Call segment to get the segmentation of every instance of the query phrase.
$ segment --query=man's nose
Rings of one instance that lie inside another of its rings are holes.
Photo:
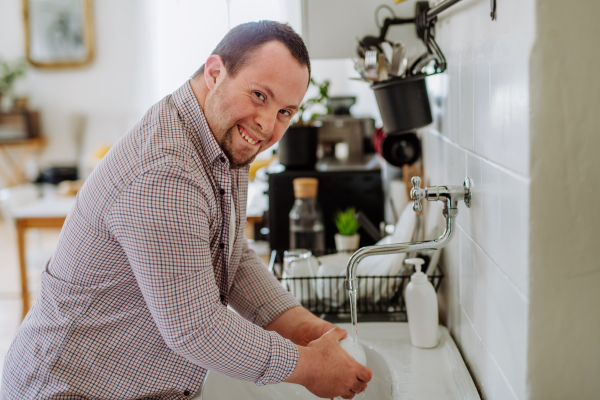
[[[277,116],[277,113],[265,108],[265,109],[259,111],[255,119],[256,124],[259,126],[260,131],[264,134],[268,134],[274,130],[274,128]]]

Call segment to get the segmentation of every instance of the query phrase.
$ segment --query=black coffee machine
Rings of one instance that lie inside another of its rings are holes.
[[[370,169],[368,165],[354,166],[352,168],[327,170],[323,165],[318,165],[319,169],[315,168],[308,170],[284,170],[280,172],[268,174],[269,187],[268,191],[269,201],[269,208],[266,214],[266,224],[269,229],[268,239],[271,249],[280,251],[289,249],[289,213],[295,201],[292,182],[295,178],[304,177],[313,177],[319,180],[318,194],[317,198],[322,210],[325,229],[325,241],[326,249],[335,250],[334,235],[337,231],[332,217],[337,210],[343,210],[349,207],[355,207],[357,211],[362,211],[373,224],[377,225],[384,220],[384,198],[382,186],[381,172],[378,166]],[[361,229],[360,247],[375,244],[375,240]]]

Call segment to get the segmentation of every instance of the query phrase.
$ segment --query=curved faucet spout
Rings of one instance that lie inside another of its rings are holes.
[[[470,207],[471,201],[471,181],[469,177],[466,177],[462,186],[434,186],[423,189],[420,188],[421,180],[418,176],[411,179],[413,186],[410,199],[414,201],[413,210],[417,212],[421,211],[421,200],[425,199],[429,201],[440,201],[444,202],[443,214],[446,220],[446,227],[444,232],[438,239],[429,241],[367,246],[356,251],[351,257],[348,262],[346,273],[346,289],[352,291],[356,290],[356,269],[359,262],[368,257],[376,255],[384,255],[402,253],[407,253],[419,250],[438,250],[446,246],[451,241],[453,234],[453,219],[457,217],[458,213],[458,201],[464,200],[466,207]]]
[[[368,246],[362,248],[356,251],[351,257],[348,262],[346,273],[346,281],[345,285],[347,290],[356,290],[356,268],[360,261],[368,257],[378,255],[384,255],[402,253],[407,253],[419,250],[438,250],[446,246],[451,240],[454,234],[453,225],[453,217],[446,213],[446,227],[444,232],[438,239],[427,241]]]

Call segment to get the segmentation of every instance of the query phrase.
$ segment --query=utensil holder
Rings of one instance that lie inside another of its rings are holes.
[[[426,83],[425,79],[428,75],[420,74],[401,79],[395,79],[379,82],[372,85],[383,121],[384,129],[386,133],[399,133],[411,131],[429,125],[433,121]]]

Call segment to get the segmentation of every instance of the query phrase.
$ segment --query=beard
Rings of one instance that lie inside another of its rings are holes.
[[[231,125],[232,118],[229,110],[232,105],[228,106],[224,93],[227,87],[227,82],[223,82],[220,86],[215,89],[210,99],[207,98],[204,111],[205,117],[215,139],[228,159],[230,164],[230,169],[240,169],[250,164],[256,157],[262,148],[258,146],[254,154],[244,155],[234,149],[234,145],[235,135],[240,135],[237,127],[239,120]]]
[[[217,139],[217,133],[215,132],[213,133],[218,143],[229,161],[231,169],[239,169],[245,167],[254,161],[254,160],[260,151],[259,147],[254,154],[252,154],[241,159],[240,155],[234,156],[234,152],[233,145],[234,135],[239,135],[238,129],[236,124],[228,129],[220,136],[221,140]]]

